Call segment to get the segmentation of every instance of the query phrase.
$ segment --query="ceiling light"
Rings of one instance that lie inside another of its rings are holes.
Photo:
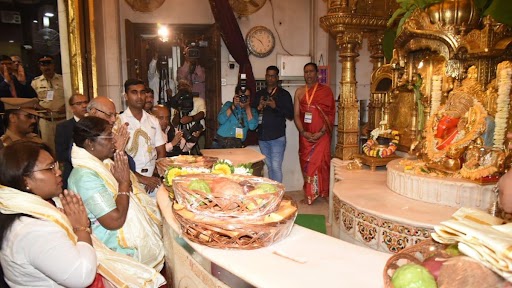
[[[9,40],[9,43],[14,43],[14,40]]]
[[[44,15],[48,17],[54,17],[54,14],[50,12],[46,12]]]
[[[33,20],[33,23],[38,23],[38,21],[37,20]]]
[[[169,30],[167,26],[165,25],[161,25],[159,24],[158,32],[157,33],[162,42],[167,42],[169,39]]]

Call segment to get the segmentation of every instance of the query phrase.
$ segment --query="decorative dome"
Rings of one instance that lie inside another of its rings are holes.
[[[469,29],[476,28],[480,20],[479,12],[473,0],[444,0],[443,2],[435,4],[427,8],[426,10],[430,18],[431,23],[435,24],[439,23],[444,26],[452,26],[456,28],[464,28]]]

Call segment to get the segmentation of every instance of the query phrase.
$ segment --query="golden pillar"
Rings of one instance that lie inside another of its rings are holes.
[[[353,155],[359,153],[359,112],[356,91],[355,63],[358,56],[357,50],[361,45],[363,36],[369,37],[371,56],[375,70],[385,62],[382,51],[382,42],[383,32],[386,28],[386,24],[391,14],[397,7],[396,1],[392,0],[377,1],[373,0],[329,0],[327,15],[320,18],[321,25],[336,39],[342,70],[340,83],[341,85],[340,100],[338,108],[338,137],[335,152],[335,156],[344,160],[351,159]]]
[[[336,42],[339,49],[339,56],[341,61],[342,69],[340,85],[341,85],[338,109],[338,137],[335,150],[335,156],[342,159],[351,159],[353,155],[358,154],[359,150],[358,140],[359,138],[359,112],[356,91],[356,85],[357,83],[355,75],[356,66],[355,61],[359,55],[356,51],[361,44],[362,38],[362,32],[346,32],[337,36]]]

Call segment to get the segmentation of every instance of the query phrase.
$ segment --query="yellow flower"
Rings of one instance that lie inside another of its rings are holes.
[[[169,185],[172,185],[172,180],[177,176],[183,175],[183,174],[180,168],[171,168],[167,173],[167,183],[169,183]]]
[[[218,164],[213,167],[212,172],[214,174],[219,174],[230,175],[231,173],[231,168],[226,164]]]

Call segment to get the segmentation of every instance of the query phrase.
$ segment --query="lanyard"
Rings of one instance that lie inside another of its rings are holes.
[[[309,108],[311,103],[314,97],[318,86],[318,81],[315,85],[315,86],[311,95],[311,98],[308,91],[309,90],[307,86],[306,87],[306,99],[308,106],[308,110]]]
[[[273,97],[276,92],[278,87],[274,87],[274,88],[271,93],[270,96],[271,97]]]
[[[238,107],[235,107],[235,109],[232,109],[231,105],[229,108],[234,116],[235,116],[235,118],[242,128],[245,128],[243,113],[242,109]],[[240,111],[240,113],[237,112]]]

